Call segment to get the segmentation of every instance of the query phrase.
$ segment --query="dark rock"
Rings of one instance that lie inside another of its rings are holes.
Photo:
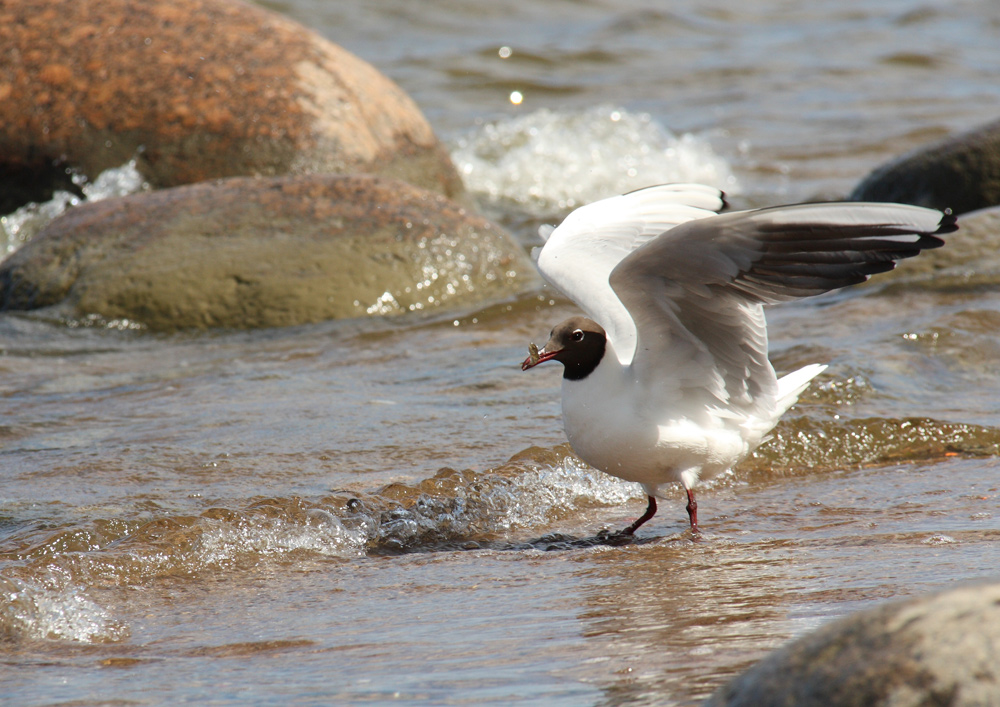
[[[288,19],[240,0],[80,0],[56,3],[45,0],[20,0],[0,4],[0,192],[12,193],[59,164],[78,169],[91,179],[138,156],[138,168],[153,187],[173,186],[226,176],[369,172],[396,177],[453,197],[463,189],[451,161],[418,108],[399,87],[365,62]],[[44,200],[46,184],[39,184],[31,200]]]
[[[465,306],[505,296],[538,283],[535,270],[519,245],[496,227],[441,196],[396,180],[370,176],[315,175],[277,178],[234,178],[102,201],[73,208],[0,264],[0,309],[22,310],[56,306],[58,314],[77,318],[95,314],[109,320],[129,319],[159,331],[208,327],[247,328],[291,325],[331,319]]]
[[[955,215],[1000,204],[1000,120],[928,147],[919,148],[873,171],[853,190],[850,199],[861,201],[880,201],[915,204],[944,210],[950,208]]]
[[[1000,705],[1000,583],[965,587],[930,596],[890,603],[838,620],[782,648],[722,688],[706,703],[706,707],[908,707]]]

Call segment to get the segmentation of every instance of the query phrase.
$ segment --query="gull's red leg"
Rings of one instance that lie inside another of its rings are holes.
[[[692,532],[698,532],[697,508],[697,504],[692,490],[687,489],[688,504],[687,504],[686,509],[689,515],[690,524]]]
[[[655,515],[657,511],[657,506],[655,498],[652,496],[648,496],[648,505],[646,511],[632,524],[622,531],[622,535],[633,535],[636,530]]]

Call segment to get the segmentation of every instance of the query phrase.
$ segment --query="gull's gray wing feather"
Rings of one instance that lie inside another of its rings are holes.
[[[905,205],[846,202],[842,203],[805,204],[723,214],[681,224],[627,255],[612,271],[609,282],[636,325],[637,343],[633,364],[639,384],[657,392],[653,396],[697,411],[714,406],[716,413],[746,420],[773,408],[778,386],[769,360],[763,305],[817,294],[867,280],[870,275],[893,269],[896,261],[944,244],[938,236],[956,229],[955,218],[935,210]]]

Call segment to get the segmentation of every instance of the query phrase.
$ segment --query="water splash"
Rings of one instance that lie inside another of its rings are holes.
[[[10,214],[0,217],[0,258],[15,251],[39,232],[50,222],[62,214],[68,209],[86,201],[98,201],[113,197],[123,196],[150,189],[137,168],[136,158],[124,165],[104,171],[93,182],[80,172],[71,172],[71,180],[81,191],[82,197],[64,190],[56,190],[48,202],[26,204]]]
[[[571,512],[597,506],[617,506],[630,500],[646,498],[639,485],[625,482],[587,467],[562,446],[553,450],[529,449],[516,456],[508,463],[487,472],[462,471],[443,469],[434,476],[414,485],[392,484],[371,495],[359,497],[355,511],[373,531],[368,550],[377,553],[409,552],[452,547],[479,547],[481,543],[517,530],[541,527]]]
[[[443,469],[431,477],[412,484],[394,483],[368,493],[342,491],[316,499],[266,498],[237,509],[216,506],[191,515],[173,514],[150,519],[120,518],[67,525],[57,529],[32,527],[21,537],[8,536],[0,580],[0,641],[61,640],[92,643],[123,640],[130,634],[126,620],[100,604],[103,591],[152,585],[165,578],[217,579],[220,573],[256,572],[276,563],[350,560],[361,556],[487,548],[492,550],[571,549],[608,541],[602,534],[585,538],[537,534],[568,523],[571,515],[645,499],[640,485],[627,483],[587,467],[564,445],[551,449],[529,448],[498,467],[482,471]],[[818,423],[806,417],[781,423],[772,440],[738,468],[739,478],[797,472],[789,460],[808,469],[843,468],[844,464],[896,463],[936,457],[994,455],[1000,446],[996,430],[929,420],[861,420]]]
[[[62,640],[87,643],[120,641],[129,636],[129,626],[91,596],[94,589],[143,586],[165,577],[186,576],[193,579],[226,571],[251,571],[266,563],[299,556],[347,558],[361,556],[371,534],[362,524],[348,529],[330,509],[294,498],[260,501],[241,511],[212,507],[198,516],[168,516],[145,522],[114,520],[95,521],[87,527],[65,527],[35,542],[27,542],[22,550],[5,553],[6,564],[0,577],[0,641]]]
[[[264,558],[279,558],[300,550],[333,557],[361,557],[367,536],[364,528],[347,529],[335,514],[323,508],[302,508],[298,518],[288,518],[282,503],[271,507],[276,517],[266,518],[250,516],[242,517],[235,522],[213,524],[202,532],[189,560],[194,567],[212,566],[223,567],[248,559],[255,563]]]
[[[90,643],[124,640],[129,634],[128,625],[92,597],[94,590],[147,586],[162,578],[184,576],[192,580],[225,572],[251,572],[271,563],[310,558],[350,559],[369,554],[390,554],[460,547],[501,536],[512,530],[541,526],[572,510],[602,504],[617,504],[640,496],[638,488],[586,468],[565,449],[525,451],[509,463],[485,472],[445,470],[415,485],[392,484],[371,494],[331,496],[310,501],[298,498],[263,498],[241,510],[213,507],[197,515],[169,515],[150,520],[98,520],[83,526],[73,525],[7,542],[21,549],[4,553],[6,565],[0,577],[0,641],[58,640]]]
[[[738,192],[738,184],[727,161],[715,153],[707,138],[690,134],[676,136],[646,113],[634,113],[610,106],[599,106],[583,112],[541,110],[522,116],[486,124],[454,143],[451,156],[469,190],[495,202],[511,203],[520,209],[541,216],[568,210],[583,204],[652,184],[674,182],[699,182],[719,187],[731,193]]]
[[[72,582],[67,572],[52,568],[34,581],[0,576],[0,640],[64,640],[95,643],[121,640],[129,635],[127,627],[113,618],[108,610],[100,606],[87,596],[84,588]]]
[[[137,167],[136,159],[134,158],[119,168],[109,169],[99,174],[93,182],[89,182],[81,174],[79,178],[74,174],[74,183],[77,183],[88,201],[97,201],[109,198],[124,196],[149,189],[149,184],[145,182]]]

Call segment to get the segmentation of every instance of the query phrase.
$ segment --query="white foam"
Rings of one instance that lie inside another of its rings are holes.
[[[136,160],[132,159],[126,165],[104,171],[92,182],[82,175],[73,173],[71,180],[83,191],[84,199],[66,191],[55,191],[51,200],[45,202],[26,204],[10,214],[0,217],[0,259],[16,250],[28,241],[50,222],[70,208],[86,201],[98,201],[109,198],[129,195],[150,188],[136,168]]]
[[[512,468],[500,473],[488,473],[468,479],[451,494],[421,494],[412,505],[396,508],[382,514],[375,537],[379,544],[388,547],[404,547],[437,542],[443,539],[459,539],[482,532],[493,533],[544,526],[552,521],[553,517],[567,511],[599,505],[616,506],[631,500],[646,498],[640,485],[623,481],[597,471],[568,456],[557,465],[528,463],[511,475]]]
[[[196,569],[209,565],[224,566],[244,556],[255,557],[280,557],[297,550],[306,550],[329,556],[352,557],[362,556],[367,536],[365,530],[348,530],[334,514],[314,508],[310,513],[310,522],[304,524],[278,519],[246,517],[234,524],[227,522],[208,528],[202,533],[192,560]]]
[[[4,238],[0,245],[0,257],[8,255],[16,250],[30,239],[48,223],[63,213],[70,207],[80,203],[80,199],[71,193],[64,191],[55,191],[51,200],[40,203],[30,203],[25,205],[8,215],[0,217],[0,232]]]
[[[498,521],[498,526],[503,528],[520,527],[534,527],[549,522],[554,511],[572,509],[598,504],[612,506],[620,505],[635,499],[645,499],[646,495],[639,484],[627,482],[588,467],[573,457],[566,457],[559,466],[545,466],[532,468],[514,479],[514,487],[519,497],[518,502],[509,505],[503,518]]]
[[[485,124],[472,133],[457,140],[453,147],[452,158],[469,190],[493,201],[514,203],[520,208],[537,215],[547,215],[652,184],[676,182],[700,182],[734,193],[739,189],[728,161],[715,153],[707,137],[690,134],[677,136],[646,113],[635,113],[609,106],[599,106],[583,112],[541,110],[521,116]]]
[[[0,638],[6,634],[9,638],[39,640],[68,640],[82,642],[99,642],[120,640],[128,636],[128,628],[112,618],[109,612],[87,597],[83,588],[73,583],[61,573],[54,571],[52,575],[39,582],[31,582],[10,578],[0,578]]]
[[[129,195],[149,188],[136,166],[135,158],[118,168],[109,169],[99,174],[93,182],[88,182],[84,179],[79,181],[80,187],[88,201],[97,201],[109,198]],[[73,182],[78,182],[75,178]]]

